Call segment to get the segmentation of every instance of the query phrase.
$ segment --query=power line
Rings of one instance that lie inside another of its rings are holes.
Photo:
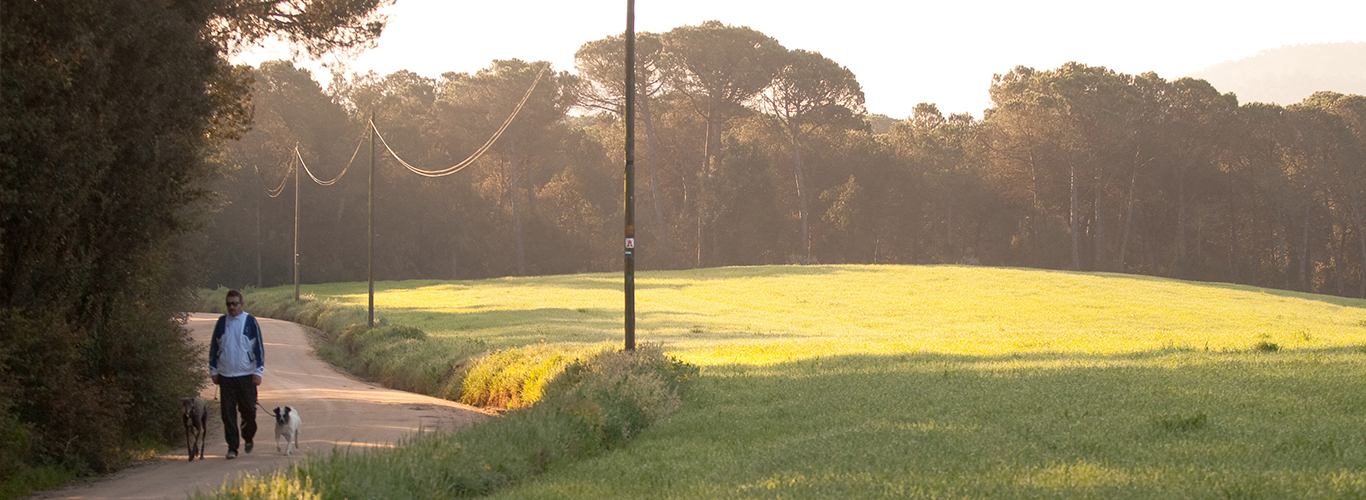
[[[270,198],[275,198],[281,195],[286,184],[289,179],[289,175],[293,170],[295,168],[291,160],[290,169],[286,173],[279,186],[273,189],[268,188],[258,167],[254,164],[253,167],[256,172],[258,180],[261,183],[262,187],[266,189],[267,193]]]
[[[421,176],[432,178],[450,175],[458,172],[471,164],[484,154],[504,132],[522,109],[542,77],[545,71],[550,67],[547,63],[538,73],[532,84],[510,115],[488,141],[484,144],[465,160],[453,166],[437,170],[426,170],[415,167],[398,156],[379,132],[372,120],[370,125],[378,138],[384,145],[392,157],[410,171]]]
[[[302,157],[297,145],[294,149],[295,155],[301,165],[303,165],[304,170],[314,182],[322,186],[330,186],[336,183],[347,171],[354,161],[363,142],[364,142],[363,136],[359,141],[353,155],[341,172],[334,179],[327,181],[323,181],[313,174]]]

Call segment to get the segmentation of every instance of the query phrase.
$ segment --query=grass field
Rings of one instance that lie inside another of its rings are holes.
[[[735,268],[641,273],[637,276],[637,337],[704,368],[682,409],[637,437],[625,448],[557,469],[496,494],[495,498],[1366,498],[1366,301],[1134,276],[973,267],[811,266]],[[419,327],[432,336],[469,336],[494,345],[621,342],[620,275],[595,274],[466,282],[378,282],[377,308],[390,322]],[[305,286],[305,293],[364,305],[364,283]]]
[[[1284,349],[1317,349],[1361,345],[1366,339],[1366,301],[1218,284],[1193,283],[1137,276],[955,266],[779,266],[640,273],[637,278],[637,341],[659,343],[689,361],[701,365],[770,364],[823,356],[916,353],[986,356],[1040,353],[1117,354],[1171,349],[1237,351],[1268,343]],[[587,274],[463,282],[410,281],[377,283],[376,314],[396,323],[417,327],[434,336],[463,336],[483,340],[497,348],[541,342],[621,343],[623,322],[620,274]],[[365,284],[304,285],[304,293],[366,306]]]
[[[780,364],[760,368],[716,370],[702,377],[692,402],[621,451],[544,475],[494,498],[1361,498],[1366,492],[1366,448],[1362,441],[1363,372],[1359,354],[1304,353],[1275,355],[1184,353],[1101,357],[1063,363],[1051,356],[1030,356],[1006,362],[935,355],[855,356]]]

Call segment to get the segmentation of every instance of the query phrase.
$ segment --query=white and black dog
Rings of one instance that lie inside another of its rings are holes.
[[[197,453],[201,461],[204,457],[205,439],[207,431],[206,421],[207,417],[206,403],[200,397],[182,398],[183,416],[183,421],[185,428],[189,460],[193,461]]]
[[[290,454],[293,448],[298,446],[299,429],[301,424],[301,419],[298,412],[291,407],[287,406],[283,408],[276,407],[274,411],[275,421],[275,435],[277,447],[277,451],[282,451],[286,455]],[[280,440],[283,436],[286,446],[281,450]]]

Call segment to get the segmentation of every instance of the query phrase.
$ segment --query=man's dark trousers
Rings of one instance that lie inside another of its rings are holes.
[[[236,452],[239,448],[239,439],[248,442],[253,442],[257,429],[255,412],[257,399],[257,388],[251,375],[237,377],[220,377],[220,388],[221,414],[227,443],[229,451]],[[239,434],[238,413],[242,419],[240,426],[240,439]]]

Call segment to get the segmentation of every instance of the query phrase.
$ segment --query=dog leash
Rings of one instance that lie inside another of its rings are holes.
[[[259,400],[256,400],[256,405],[268,414],[273,414],[273,411],[265,408],[265,407],[260,404]]]

